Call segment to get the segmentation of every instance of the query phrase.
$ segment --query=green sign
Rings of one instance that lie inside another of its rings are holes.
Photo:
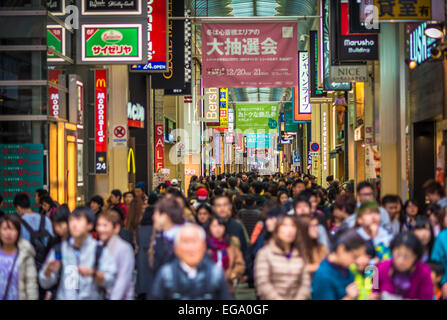
[[[287,132],[297,132],[298,130],[298,124],[293,122],[294,118],[294,109],[293,102],[286,102],[284,106],[284,112],[285,122],[284,131]]]
[[[277,129],[278,125],[278,105],[274,104],[238,104],[236,107],[236,128],[242,131],[249,130],[257,131],[260,130],[264,130],[265,132],[269,132],[269,130]]]
[[[52,25],[47,27],[47,47],[52,49],[63,55],[65,55],[65,33],[64,35],[65,30],[60,26],[59,26]],[[54,54],[49,51],[47,53],[47,57],[49,61],[64,61],[63,59]]]
[[[127,25],[123,24],[121,25],[82,25],[82,61],[89,62],[134,62],[142,60],[142,24],[137,24]]]
[[[13,200],[15,195],[20,192],[24,192],[30,197],[32,209],[37,211],[38,207],[35,203],[34,194],[37,189],[43,188],[44,173],[43,160],[44,162],[43,154],[44,152],[42,144],[0,144],[0,163],[1,167],[0,174],[0,193],[4,199],[4,203],[2,210],[6,213],[14,214],[15,210],[13,206]]]

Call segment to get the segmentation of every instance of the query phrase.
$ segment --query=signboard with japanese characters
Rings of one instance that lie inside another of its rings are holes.
[[[81,61],[78,63],[116,63],[139,62],[147,58],[147,53],[143,49],[143,24],[83,24],[81,30]]]
[[[146,64],[135,64],[130,66],[130,71],[156,71],[161,72],[167,70],[168,50],[168,0],[147,0],[147,23],[148,59]],[[172,0],[169,6],[171,13],[172,11]]]
[[[402,21],[423,20],[431,20],[432,16],[432,0],[374,0],[374,4],[378,9],[378,18],[381,22],[388,21],[398,20]]]
[[[299,90],[297,91],[298,95],[298,102],[295,106],[294,119],[295,122],[305,120],[299,116],[312,114],[312,107],[310,102],[309,65],[309,55],[307,51],[299,51]]]
[[[62,26],[56,25],[47,25],[47,46],[53,50],[58,52],[59,54],[66,55],[66,34],[65,30]],[[64,62],[64,60],[52,52],[48,51],[47,54],[47,62]]]
[[[44,176],[44,152],[42,144],[0,144],[0,163],[1,167],[0,174],[0,194],[3,198],[4,203],[1,210],[8,214],[16,214],[13,204],[14,196],[20,192],[24,192],[29,196],[31,203],[31,207],[34,211],[38,211],[38,206],[35,202],[34,194],[37,189],[43,188]]]
[[[142,7],[142,0],[81,0],[81,11],[82,15],[141,15],[143,10]]]
[[[202,26],[202,54],[204,87],[248,88],[253,87],[273,87],[278,88],[298,86],[296,74],[298,73],[298,64],[296,52],[297,44],[297,23],[262,23],[258,24],[244,23],[225,23],[221,24],[205,23]]]
[[[263,130],[264,132],[268,132],[271,130],[277,129],[278,125],[278,120],[279,115],[278,113],[279,109],[277,105],[269,104],[236,104],[236,128],[242,131],[249,130],[253,130],[252,132]]]

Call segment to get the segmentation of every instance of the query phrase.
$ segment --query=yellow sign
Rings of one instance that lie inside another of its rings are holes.
[[[127,161],[128,173],[131,173],[131,163],[132,165],[132,174],[135,174],[135,159],[134,152],[132,148],[129,148],[128,157]],[[132,164],[131,161],[131,157],[132,159]]]
[[[221,88],[220,91],[220,128],[227,128],[228,126],[228,88]]]
[[[378,11],[379,20],[387,20],[385,21],[394,20],[430,20],[432,15],[431,4],[431,0],[374,0],[374,4]]]

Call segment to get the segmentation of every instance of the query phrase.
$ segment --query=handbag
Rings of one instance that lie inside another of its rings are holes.
[[[11,284],[13,272],[16,264],[17,259],[19,254],[18,249],[17,252],[13,261],[11,269],[9,273],[7,283],[6,285],[4,294],[2,300],[6,300],[9,290],[10,284]]]

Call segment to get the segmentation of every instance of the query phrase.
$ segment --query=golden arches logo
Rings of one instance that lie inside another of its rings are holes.
[[[106,86],[106,80],[104,79],[97,79],[96,82],[96,87],[99,88],[103,87],[104,89]]]
[[[133,168],[132,173],[135,174],[135,159],[134,152],[132,148],[129,148],[128,157],[127,161],[128,173],[130,173],[131,171],[131,163],[132,165],[132,170]],[[131,162],[131,157],[132,159],[132,163]]]

